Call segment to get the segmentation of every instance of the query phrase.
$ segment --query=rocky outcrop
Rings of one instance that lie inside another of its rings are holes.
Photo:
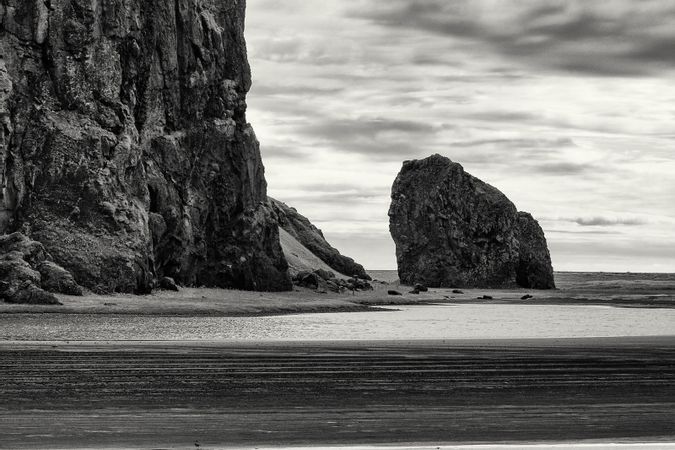
[[[43,245],[57,263],[70,271],[78,282],[96,292],[148,292],[154,280],[168,275],[181,284],[283,291],[292,287],[279,241],[277,225],[267,204],[264,170],[254,132],[246,120],[246,95],[251,82],[243,33],[245,0],[107,0],[103,2],[86,0],[0,0],[0,165],[1,181],[0,233],[21,230]]]
[[[511,201],[498,190],[465,172],[461,166],[440,155],[435,155],[422,160],[406,161],[394,183],[390,211],[390,231],[395,242],[399,276],[402,283],[411,285],[420,282],[432,287],[476,287],[491,288],[519,286],[540,289],[554,288],[553,272],[544,234],[536,221],[529,214],[519,213]]]
[[[555,287],[553,271],[551,263],[550,254],[548,249],[544,232],[538,222],[533,218],[531,214],[524,212],[518,212],[517,239],[519,243],[519,256],[518,265],[516,271],[516,282],[520,287],[539,289],[554,289]]]
[[[83,290],[76,282],[70,272],[50,261],[45,261],[36,267],[41,276],[41,287],[49,292],[58,293],[69,295],[79,296],[83,295]]]
[[[37,304],[61,304],[52,293],[59,293],[71,295],[82,295],[82,288],[75,283],[71,274],[61,267],[49,260],[50,256],[46,251],[43,245],[30,239],[21,233],[11,233],[13,234],[0,236],[0,299],[10,303]]]
[[[294,239],[322,261],[330,268],[344,275],[351,277],[355,276],[362,279],[369,280],[372,279],[366,272],[363,266],[355,262],[353,259],[340,254],[340,252],[329,244],[324,237],[322,232],[294,208],[290,207],[284,203],[270,198],[270,202],[275,213],[275,217],[280,227]],[[315,267],[316,270],[323,267]]]

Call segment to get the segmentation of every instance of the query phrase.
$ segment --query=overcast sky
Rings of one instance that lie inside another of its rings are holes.
[[[675,9],[675,2],[656,0],[569,0],[248,0],[247,35],[254,86],[248,98],[249,118],[261,142],[270,195],[297,208],[320,228],[332,244],[370,269],[396,269],[394,246],[389,234],[387,213],[391,186],[403,160],[440,153],[463,165],[467,171],[500,189],[522,210],[532,212],[545,230],[555,270],[675,271]]]

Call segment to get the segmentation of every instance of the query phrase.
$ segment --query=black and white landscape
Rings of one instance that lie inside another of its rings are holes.
[[[393,446],[397,448],[548,447],[675,448],[675,240],[672,59],[674,8],[661,1],[583,1],[273,0],[0,0],[0,412],[0,449],[342,447]]]

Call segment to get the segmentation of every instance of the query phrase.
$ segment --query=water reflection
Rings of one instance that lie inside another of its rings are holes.
[[[396,311],[356,313],[311,314],[265,317],[167,317],[107,315],[24,314],[0,316],[0,338],[6,340],[265,340],[378,340],[505,338],[635,336],[660,335],[675,335],[675,309],[632,309],[577,306],[527,305],[459,305],[455,306],[417,306],[403,307]]]

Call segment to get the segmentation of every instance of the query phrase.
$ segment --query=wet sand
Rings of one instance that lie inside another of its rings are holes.
[[[374,291],[334,293],[318,293],[310,289],[298,288],[290,292],[269,293],[203,288],[183,288],[180,292],[158,291],[148,296],[137,296],[126,294],[102,295],[88,295],[77,297],[58,295],[63,306],[45,305],[14,305],[0,302],[0,315],[15,314],[71,314],[173,316],[192,317],[202,316],[243,317],[311,313],[376,311],[384,306],[438,304],[514,304],[537,305],[586,305],[631,308],[675,308],[675,275],[663,274],[643,274],[632,280],[626,273],[623,279],[616,275],[604,281],[601,274],[556,274],[560,290],[539,291],[516,288],[510,289],[463,289],[461,293],[455,293],[453,289],[435,288],[420,294],[410,294],[411,287],[402,286],[397,282],[373,282]],[[389,296],[387,291],[392,289],[401,292],[401,296]],[[662,275],[653,281],[648,276]],[[522,299],[527,294],[533,298]]]
[[[411,443],[422,444],[599,440],[611,442],[673,442],[675,438],[675,337],[634,338],[387,342],[224,343],[220,342],[0,342],[0,448],[62,448],[107,447],[194,448],[195,440],[204,448],[223,446]]]

